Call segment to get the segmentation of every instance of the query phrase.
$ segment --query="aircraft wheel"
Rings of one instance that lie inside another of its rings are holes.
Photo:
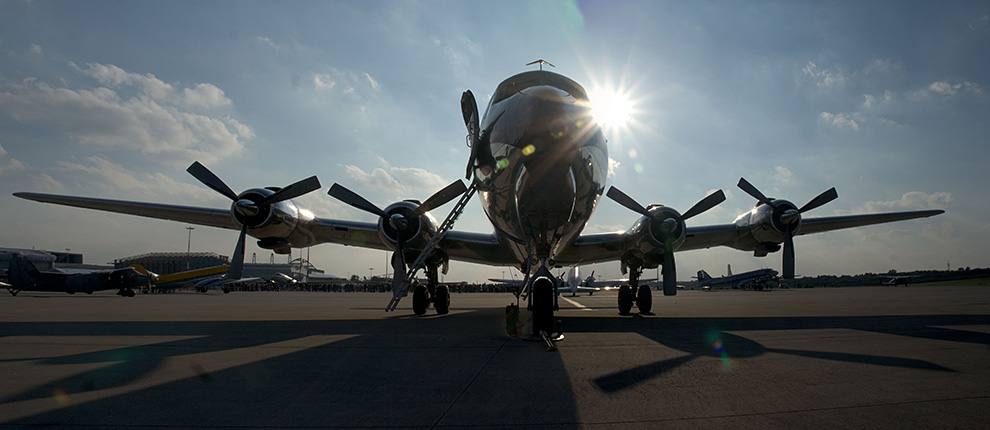
[[[650,314],[652,309],[652,294],[650,288],[646,285],[641,285],[638,289],[638,293],[636,299],[636,305],[638,309],[641,314]]]
[[[222,290],[224,294],[229,294],[231,290],[227,287],[223,287]]]
[[[418,317],[426,314],[428,306],[428,295],[427,286],[420,284],[416,284],[413,294],[413,311]]]
[[[9,290],[9,291],[12,296],[16,296],[17,295],[19,291],[11,290]]]
[[[553,314],[554,298],[553,285],[551,281],[544,278],[536,281],[533,286],[533,297],[532,301],[533,307],[532,315],[533,321],[534,335],[539,335],[540,331],[545,331],[548,335],[554,331]]]
[[[620,314],[625,315],[629,315],[633,304],[633,299],[632,295],[631,286],[627,285],[623,285],[619,288],[618,297],[618,309]]]
[[[444,315],[449,313],[450,301],[450,294],[449,289],[446,285],[441,285],[436,288],[436,292],[435,296],[434,307],[438,315]]]

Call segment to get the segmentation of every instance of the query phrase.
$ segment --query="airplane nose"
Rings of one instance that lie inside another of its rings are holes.
[[[535,232],[546,232],[560,227],[566,224],[571,217],[575,206],[576,193],[573,171],[568,167],[565,172],[558,173],[522,171],[516,183],[516,192],[518,217],[522,224],[527,226]]]

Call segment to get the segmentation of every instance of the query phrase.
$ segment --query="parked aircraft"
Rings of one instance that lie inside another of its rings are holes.
[[[149,284],[149,278],[130,267],[120,269],[87,271],[80,273],[69,273],[55,269],[40,271],[31,260],[19,254],[13,254],[10,259],[8,271],[8,283],[0,283],[10,294],[15,296],[21,291],[63,292],[71,294],[79,292],[91,294],[95,291],[116,289],[119,296],[131,297],[135,296],[134,288],[142,288]]]
[[[907,286],[909,278],[916,278],[919,276],[911,275],[884,275],[885,280],[880,284],[886,286],[896,286],[900,285]]]
[[[721,286],[726,287],[759,290],[763,289],[779,279],[777,271],[772,269],[762,269],[736,274],[732,274],[731,265],[727,265],[727,275],[719,278],[713,278],[704,270],[697,271],[698,285],[701,287],[716,288]]]
[[[663,295],[676,295],[675,252],[725,246],[764,256],[783,248],[784,278],[794,277],[794,236],[943,214],[942,210],[881,213],[804,219],[802,215],[838,197],[833,187],[800,207],[786,200],[768,198],[743,178],[737,185],[760,202],[755,208],[727,224],[688,227],[687,222],[726,199],[721,189],[707,196],[683,213],[665,205],[644,206],[613,186],[606,191],[608,149],[602,131],[592,115],[589,98],[581,84],[548,70],[531,71],[509,77],[497,86],[482,118],[471,90],[462,94],[461,105],[471,151],[466,171],[470,189],[458,180],[424,201],[403,200],[381,208],[337,183],[328,194],[380,218],[375,222],[317,218],[290,200],[321,187],[315,176],[282,188],[253,188],[237,194],[198,161],[187,169],[195,178],[233,201],[229,209],[198,207],[19,192],[18,198],[230,229],[241,231],[231,264],[243,262],[243,244],[247,233],[258,239],[258,246],[285,254],[293,247],[306,247],[327,242],[393,251],[393,298],[386,309],[391,310],[413,285],[413,311],[424,314],[430,302],[440,315],[448,311],[450,292],[438,283],[438,271],[452,260],[519,268],[525,275],[523,293],[534,316],[534,334],[547,335],[553,331],[558,281],[551,269],[617,260],[630,281],[618,291],[619,311],[627,314],[635,303],[640,312],[649,313],[653,304],[650,287],[638,283],[643,270],[662,267]],[[627,231],[613,233],[581,234],[603,194],[640,215]],[[494,229],[491,234],[448,230],[473,194],[479,191],[481,204]],[[461,196],[443,223],[438,223],[431,211]],[[418,284],[412,276],[424,266],[427,285]]]

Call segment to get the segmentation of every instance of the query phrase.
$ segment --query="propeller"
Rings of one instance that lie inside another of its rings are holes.
[[[328,194],[353,207],[376,215],[389,224],[397,233],[397,247],[391,258],[391,264],[394,272],[393,285],[393,291],[397,291],[401,284],[405,282],[406,265],[404,255],[404,232],[411,224],[411,218],[417,218],[425,213],[442,206],[468,190],[461,180],[457,180],[435,193],[415,208],[410,217],[399,211],[390,215],[374,204],[365,199],[356,193],[337,183],[333,184]]]
[[[301,196],[321,188],[321,184],[315,175],[289,185],[258,201],[247,198],[240,199],[237,194],[209,169],[196,160],[186,171],[208,187],[223,195],[234,202],[233,209],[244,217],[253,217],[265,211],[270,205]],[[238,279],[242,278],[245,249],[245,241],[249,226],[248,222],[243,222],[231,261],[230,267],[227,275],[228,279]]]
[[[477,157],[479,136],[480,132],[479,117],[479,112],[476,100],[472,92],[469,89],[462,94],[461,102],[461,106],[463,118],[468,131],[468,146],[472,148],[466,171],[466,180],[470,180],[471,176],[471,171],[475,164],[475,160]]]
[[[677,230],[683,222],[718,205],[726,198],[723,191],[719,190],[707,196],[698,202],[682,215],[676,215],[676,213],[653,213],[626,194],[613,186],[607,191],[607,196],[621,205],[648,218],[659,224],[659,235],[664,247],[662,270],[664,295],[676,295],[676,268],[674,256],[674,247],[679,237]]]
[[[801,214],[824,205],[839,197],[834,187],[823,192],[811,200],[800,208],[796,208],[792,205],[772,200],[767,197],[754,186],[743,178],[739,179],[737,186],[748,194],[772,208],[774,212],[778,212],[784,238],[782,269],[784,279],[794,279],[795,273],[795,253],[793,241],[793,237],[801,219]]]

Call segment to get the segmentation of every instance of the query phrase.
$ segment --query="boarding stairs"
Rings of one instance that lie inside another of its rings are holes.
[[[470,186],[457,202],[446,218],[438,228],[437,232],[422,250],[416,259],[408,268],[405,278],[398,288],[393,289],[393,296],[385,310],[387,312],[394,311],[402,297],[405,297],[408,293],[409,285],[416,275],[419,270],[423,268],[425,261],[432,251],[439,243],[448,231],[452,228],[454,223],[461,214],[470,200],[477,191],[479,187],[479,181],[472,181]]]

